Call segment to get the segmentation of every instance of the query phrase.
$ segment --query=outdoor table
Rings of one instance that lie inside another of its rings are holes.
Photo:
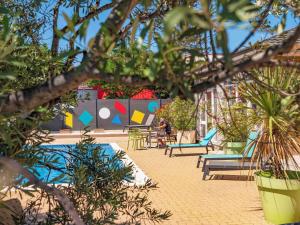
[[[152,126],[150,125],[125,125],[123,129],[123,133],[127,127],[128,131],[129,129],[138,128],[142,129],[142,128],[146,129],[144,128],[148,129]]]
[[[138,129],[145,134],[146,132],[147,138],[146,137],[147,142],[147,148],[151,148],[152,147],[151,145],[151,141],[154,133],[155,134],[157,133],[153,131],[150,125],[125,125],[123,131],[124,132],[127,127],[128,130],[136,128]],[[143,131],[144,129],[144,133]]]
[[[143,132],[144,133],[147,135],[146,141],[147,139],[147,148],[151,148],[152,147],[151,144],[152,142],[151,141],[153,136],[151,135],[156,133],[150,128],[152,127],[150,127]]]
[[[147,135],[148,148],[149,148],[153,147],[151,146],[152,142],[152,138],[155,137],[157,137],[157,132],[150,129],[148,129],[148,137]]]

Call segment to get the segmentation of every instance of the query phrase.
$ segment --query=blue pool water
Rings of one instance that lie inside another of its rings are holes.
[[[45,182],[49,182],[57,184],[64,183],[69,183],[68,179],[67,177],[61,178],[52,182],[51,181],[55,178],[60,177],[58,176],[62,177],[62,175],[66,170],[65,166],[67,165],[68,161],[68,157],[70,158],[68,152],[72,153],[72,150],[76,148],[76,144],[69,144],[65,145],[42,145],[41,148],[48,149],[49,152],[46,153],[47,157],[50,157],[53,161],[55,158],[55,163],[51,163],[56,167],[61,169],[59,171],[43,167],[35,167],[36,174],[39,178]],[[102,150],[101,152],[101,156],[103,160],[111,158],[117,153],[115,151],[110,144],[94,144],[93,147],[99,146]],[[122,166],[124,162],[120,161],[119,165]],[[54,150],[53,152],[50,150]]]

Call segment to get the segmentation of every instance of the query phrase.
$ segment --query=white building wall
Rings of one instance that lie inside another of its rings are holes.
[[[221,109],[220,105],[223,107],[225,107],[227,103],[228,105],[224,92],[220,86],[218,86],[208,90],[202,94],[202,98],[200,100],[200,106],[198,111],[197,120],[197,130],[199,139],[203,138],[210,128],[215,127],[217,122],[217,116]],[[222,87],[231,91],[230,95],[233,94],[234,99],[228,104],[233,104],[235,102],[239,101],[239,98],[237,84],[233,84],[230,82],[224,82]],[[218,132],[217,135],[213,138],[212,142],[217,145],[221,145],[223,138]],[[198,94],[196,99],[200,98],[201,94]],[[214,117],[207,115],[209,114],[214,115]],[[205,103],[205,109],[202,108]]]

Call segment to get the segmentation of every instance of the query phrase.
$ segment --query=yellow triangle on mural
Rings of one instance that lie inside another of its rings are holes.
[[[72,128],[73,126],[73,115],[71,113],[67,112],[65,114],[65,125]]]

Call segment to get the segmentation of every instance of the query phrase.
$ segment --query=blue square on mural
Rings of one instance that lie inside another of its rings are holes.
[[[94,117],[87,111],[85,111],[79,116],[79,120],[86,126],[88,126],[90,124]]]
[[[148,104],[148,108],[149,112],[154,113],[155,111],[159,109],[159,104],[157,102],[153,101],[152,101]]]

